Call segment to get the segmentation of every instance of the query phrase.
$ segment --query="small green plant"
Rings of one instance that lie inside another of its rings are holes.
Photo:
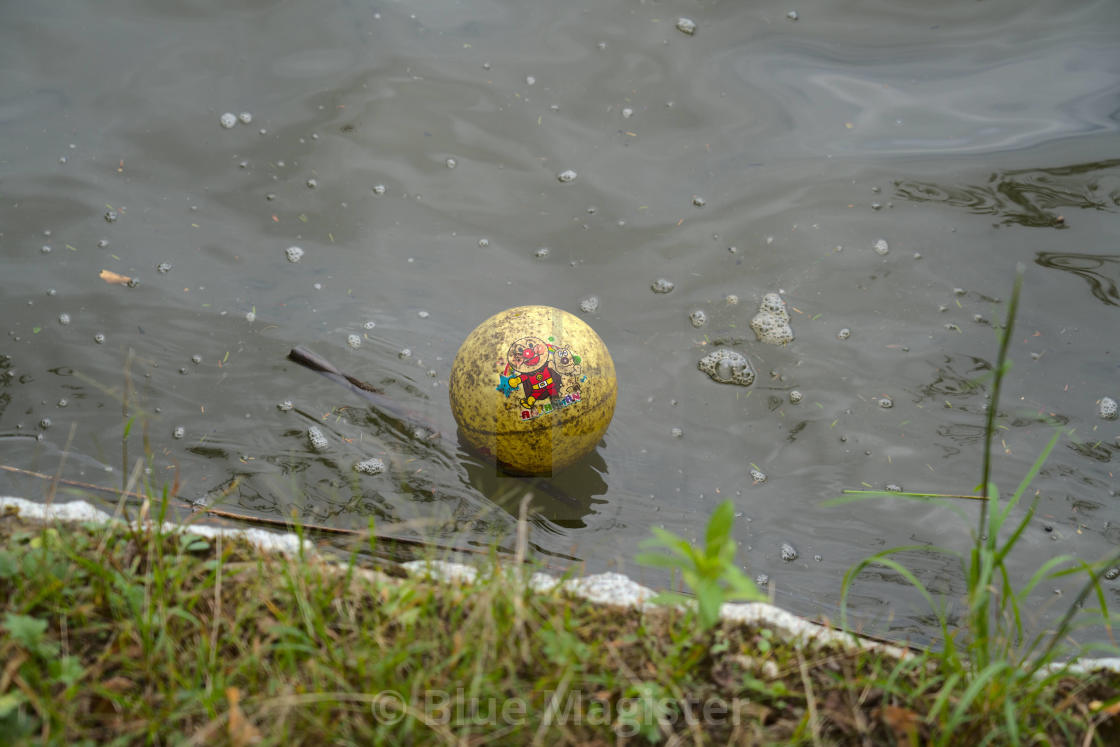
[[[683,580],[695,595],[700,623],[704,629],[709,629],[718,622],[720,607],[724,602],[733,600],[764,601],[768,598],[735,564],[736,544],[732,534],[734,518],[734,505],[726,500],[716,508],[707,526],[704,547],[697,547],[670,531],[653,526],[654,538],[644,541],[641,546],[661,548],[671,553],[641,553],[635,559],[641,564],[679,571]],[[678,594],[662,594],[657,598],[661,601],[680,602],[684,597]]]
[[[1048,559],[1019,589],[1014,586],[1006,561],[1034,517],[1039,497],[1037,493],[1022,517],[1012,526],[1011,512],[1018,506],[1064,431],[1057,429],[1008,500],[1001,501],[999,490],[991,480],[992,449],[1001,385],[1012,363],[1007,356],[1022,286],[1023,268],[1019,266],[1003,327],[986,420],[982,475],[976,498],[980,501],[979,522],[967,557],[946,548],[919,546],[893,547],[874,554],[853,565],[844,576],[841,598],[841,625],[848,630],[847,598],[855,578],[870,565],[885,566],[898,574],[921,593],[937,616],[944,645],[936,655],[942,667],[941,689],[926,719],[938,736],[934,743],[949,743],[964,739],[969,723],[976,723],[976,712],[990,714],[1002,728],[1001,733],[985,732],[986,739],[1020,744],[1026,731],[1037,735],[1049,729],[1048,719],[1060,723],[1069,717],[1046,701],[1068,667],[1056,666],[1060,645],[1074,628],[1075,619],[1081,611],[1089,612],[1089,621],[1109,627],[1110,618],[1103,592],[1098,581],[1100,572],[1116,562],[1116,556],[1098,564],[1089,564],[1066,554]],[[959,556],[968,587],[960,628],[951,630],[948,614],[911,570],[892,556],[909,551],[931,551]],[[1087,581],[1052,632],[1026,636],[1022,616],[1028,598],[1043,581],[1083,573]],[[873,491],[844,491],[847,496],[825,504],[834,505],[875,497],[927,500],[932,494]],[[1100,606],[1095,610],[1082,610],[1084,602],[1094,591]]]

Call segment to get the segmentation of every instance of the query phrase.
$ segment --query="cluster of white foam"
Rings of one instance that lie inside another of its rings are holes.
[[[778,293],[772,292],[764,295],[758,312],[750,323],[759,340],[770,344],[783,345],[787,344],[795,338],[790,324],[790,318],[785,302]]]
[[[748,387],[755,379],[755,373],[746,357],[736,351],[726,348],[720,348],[704,356],[698,363],[699,369],[707,374],[714,380],[720,383],[735,384]]]

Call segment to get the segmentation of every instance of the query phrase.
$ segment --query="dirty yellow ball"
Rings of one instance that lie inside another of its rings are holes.
[[[548,306],[523,306],[506,310],[489,318],[472,331],[459,349],[452,367],[449,386],[452,411],[463,439],[509,472],[544,476],[573,464],[597,445],[608,427],[615,408],[617,387],[614,364],[604,343],[589,325],[570,313]]]

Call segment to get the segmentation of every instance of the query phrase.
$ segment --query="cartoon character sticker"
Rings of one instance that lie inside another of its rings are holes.
[[[520,398],[510,401],[510,406],[520,408],[523,421],[534,418],[573,404],[581,400],[581,383],[587,379],[582,373],[581,358],[569,349],[537,337],[528,336],[515,340],[505,353],[505,364],[497,390],[510,399],[516,390],[520,389]]]
[[[553,362],[556,372],[560,374],[562,380],[561,391],[562,397],[575,394],[577,399],[580,392],[580,384],[582,380],[581,358],[566,348],[558,348],[553,351]]]

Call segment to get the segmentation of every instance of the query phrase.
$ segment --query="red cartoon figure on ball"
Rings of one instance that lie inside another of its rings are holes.
[[[515,341],[510,347],[507,353],[508,369],[516,374],[508,379],[508,385],[511,389],[521,387],[525,395],[520,401],[523,406],[531,409],[535,403],[546,398],[559,398],[561,380],[560,376],[550,365],[550,346],[544,341],[535,337],[525,337]]]

